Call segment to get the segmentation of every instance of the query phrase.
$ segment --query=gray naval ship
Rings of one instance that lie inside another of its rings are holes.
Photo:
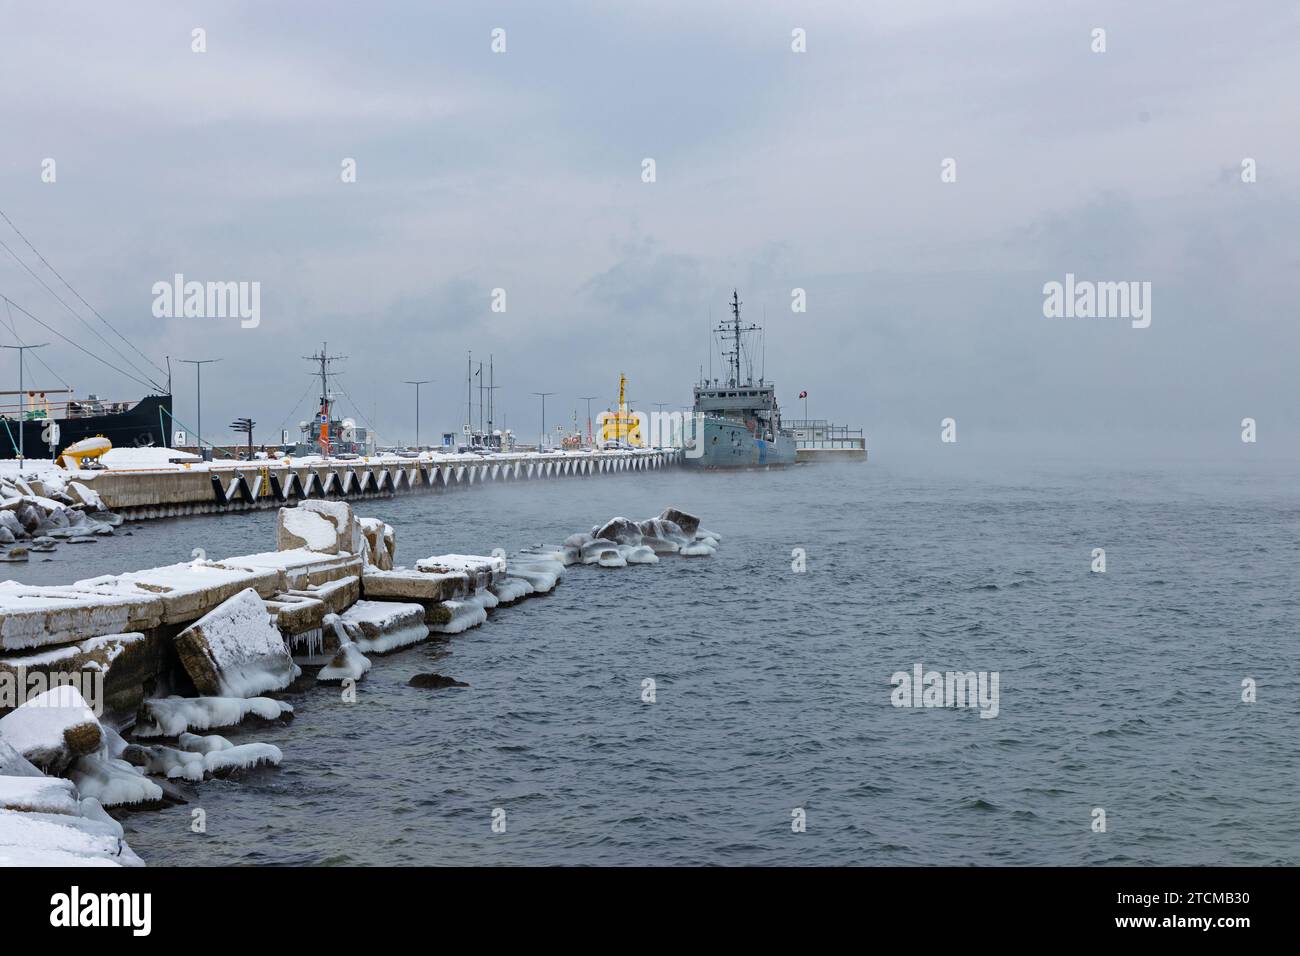
[[[684,465],[708,469],[768,467],[794,465],[798,456],[793,432],[783,427],[773,384],[760,378],[756,384],[752,375],[752,357],[745,350],[745,336],[763,332],[758,325],[741,326],[739,293],[733,290],[730,321],[723,321],[714,331],[723,342],[727,379],[702,380],[694,389],[694,411],[697,422],[702,421],[702,452],[694,457],[689,446],[683,459]]]

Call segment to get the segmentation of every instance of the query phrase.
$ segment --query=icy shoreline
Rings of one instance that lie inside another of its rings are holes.
[[[698,529],[698,519],[672,509],[641,523],[618,517],[560,545],[529,548],[513,557],[443,554],[420,559],[410,568],[395,565],[396,533],[380,520],[358,518],[346,502],[312,501],[279,511],[275,551],[215,561],[206,560],[95,578],[53,588],[0,583],[0,681],[31,671],[52,676],[70,666],[96,674],[102,699],[63,685],[0,715],[0,865],[141,865],[104,807],[117,811],[158,809],[187,802],[173,780],[200,787],[207,778],[280,765],[287,753],[268,744],[218,735],[291,720],[294,708],[275,696],[317,684],[337,684],[346,698],[377,664],[370,657],[480,626],[501,609],[554,589],[572,564],[614,568],[659,561],[658,554],[712,554],[719,536]],[[437,691],[468,686],[447,676],[416,674],[412,684]]]

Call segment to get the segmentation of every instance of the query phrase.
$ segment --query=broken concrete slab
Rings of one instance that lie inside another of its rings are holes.
[[[301,596],[317,599],[323,602],[327,613],[341,613],[361,599],[361,581],[359,573],[350,576],[303,588],[288,589],[285,593],[291,596]]]
[[[358,521],[371,564],[381,570],[391,570],[395,565],[395,533],[393,528],[379,519],[371,518],[359,518]]]
[[[275,571],[278,575],[277,590],[284,591],[301,589],[360,574],[362,567],[361,555],[327,553],[299,548],[232,557],[214,562],[212,566],[260,571]]]
[[[278,592],[273,598],[264,602],[266,609],[273,617],[275,625],[286,639],[298,635],[320,628],[327,611],[324,602],[316,598]]]
[[[269,598],[280,588],[278,569],[241,568],[203,560],[78,581],[72,587],[86,592],[111,596],[147,594],[157,595],[163,606],[162,622],[188,624],[218,605],[246,589],[254,589],[262,598]],[[138,627],[118,630],[145,630]]]
[[[506,559],[502,556],[483,556],[451,554],[433,556],[421,559],[416,562],[416,569],[422,573],[441,574],[465,574],[470,579],[470,591],[478,591],[497,583],[504,578],[506,571]]]
[[[277,517],[276,540],[277,550],[295,550],[304,549],[321,553],[334,554],[338,552],[338,534],[333,524],[325,516],[311,510],[296,508],[280,508]]]
[[[301,673],[293,662],[284,640],[256,591],[249,587],[225,601],[175,637],[175,645],[182,664],[201,695],[250,698],[266,692],[286,688]]]
[[[74,585],[70,587],[41,587],[7,581],[0,584],[0,651],[15,651],[72,643],[106,634],[149,630],[160,625],[165,615],[165,607],[159,595],[142,592],[99,590]]]
[[[362,573],[362,593],[366,600],[418,601],[423,602],[447,600],[468,595],[473,589],[470,574],[463,572],[440,573],[402,568],[385,571],[371,568]]]
[[[422,602],[404,603],[368,600],[359,602],[340,616],[341,623],[348,632],[355,635],[353,639],[363,653],[384,653],[426,640],[430,635],[426,622],[426,606]]]
[[[33,653],[1,655],[0,673],[10,675],[16,687],[27,688],[27,693],[54,682],[68,682],[69,677],[79,677],[83,691],[86,686],[97,687],[101,695],[97,702],[106,713],[129,714],[136,709],[143,698],[143,686],[162,670],[167,643],[159,630],[145,634],[138,632],[108,635]],[[6,701],[0,699],[0,714],[6,710]]]

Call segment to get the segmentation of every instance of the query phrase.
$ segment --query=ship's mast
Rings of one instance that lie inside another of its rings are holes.
[[[328,386],[328,366],[332,363],[346,358],[346,356],[330,356],[327,351],[327,343],[323,342],[321,351],[311,356],[304,356],[303,359],[318,364],[321,384],[321,396],[318,414],[318,423],[319,439],[323,449],[328,455],[332,401]]]
[[[724,353],[731,368],[732,376],[729,384],[734,387],[741,384],[742,347],[744,333],[762,331],[758,325],[741,326],[740,303],[737,290],[733,289],[733,297],[730,304],[733,316],[732,322],[728,324],[724,322],[715,330],[731,340],[731,348]],[[747,383],[752,385],[752,374]]]

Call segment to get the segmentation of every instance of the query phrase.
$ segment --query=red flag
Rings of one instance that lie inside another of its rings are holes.
[[[807,398],[808,394],[806,390],[800,392],[798,397],[801,399]]]

